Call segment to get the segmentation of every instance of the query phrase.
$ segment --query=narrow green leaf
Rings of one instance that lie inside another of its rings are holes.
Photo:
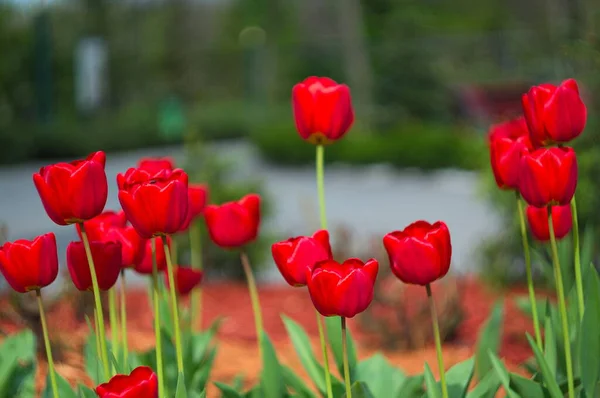
[[[94,390],[91,389],[83,385],[79,385],[78,388],[78,394],[79,398],[97,398],[97,395]]]
[[[489,352],[497,353],[500,345],[502,332],[503,314],[503,301],[501,300],[495,304],[490,316],[481,330],[478,339],[476,351],[475,362],[477,378],[480,379],[492,368]]]
[[[185,384],[185,378],[183,373],[179,373],[178,376],[176,390],[175,394],[175,398],[187,398],[187,390]]]
[[[356,365],[355,372],[355,379],[366,383],[375,397],[382,397],[387,395],[394,397],[398,395],[407,376],[401,370],[392,366],[380,352],[365,360],[361,361]]]
[[[556,378],[557,372],[557,363],[558,365],[556,338],[554,330],[554,326],[552,318],[551,309],[549,301],[547,299],[546,304],[544,328],[544,356],[547,364],[552,375]]]
[[[334,317],[325,317],[325,321],[327,336],[329,342],[329,346],[333,354],[336,365],[340,375],[344,375],[343,364],[343,354],[341,332],[341,318],[336,316]],[[357,362],[357,356],[354,341],[349,330],[347,330],[348,356],[348,361],[351,381],[354,381],[354,372]]]
[[[511,373],[510,375],[510,383],[511,387],[520,397],[533,398],[546,398],[550,394],[545,390],[541,384],[534,381],[530,379],[525,378],[519,375]]]
[[[598,274],[594,267],[590,266],[586,276],[585,287],[585,309],[581,329],[581,340],[579,357],[581,373],[581,379],[585,392],[588,397],[595,397],[599,389],[598,385],[600,378],[600,339],[599,335],[600,331],[600,282]]]
[[[78,398],[76,393],[71,387],[68,381],[67,381],[58,373],[56,373],[56,378],[58,393],[60,398]],[[51,385],[49,373],[46,378],[46,385],[42,393],[41,398],[53,398],[52,386]],[[59,397],[54,397],[55,398]]]
[[[547,388],[552,398],[562,398],[563,396],[555,379],[545,360],[543,355],[530,335],[526,332],[526,336],[532,349]]]
[[[408,398],[421,397],[424,391],[423,385],[424,383],[424,375],[416,375],[414,376],[407,377],[404,381],[396,398]]]
[[[490,351],[489,354],[490,360],[494,369],[498,375],[499,378],[505,390],[507,397],[512,398],[519,398],[517,394],[510,388],[510,378],[508,372],[503,364],[497,357],[494,353]]]
[[[220,390],[222,394],[221,397],[224,398],[242,398],[244,397],[233,388],[223,383],[218,382],[214,382],[214,385]]]
[[[432,398],[441,398],[441,391],[439,386],[435,379],[431,370],[427,362],[424,366],[425,371],[424,373],[426,388],[427,397]]]
[[[481,379],[474,389],[467,393],[467,398],[494,398],[496,395],[496,393],[500,387],[501,383],[496,371],[492,369]]]
[[[474,373],[475,363],[475,359],[472,357],[464,361],[455,365],[446,372],[446,381],[448,389],[449,398],[462,398],[465,396]]]
[[[531,319],[533,318],[533,312],[530,300],[528,296],[519,296],[513,300],[518,309]],[[541,310],[545,308],[545,301],[541,299],[537,299],[536,302],[538,314],[541,314]]]
[[[375,397],[369,389],[366,383],[362,382],[354,382],[356,383],[352,384],[351,389],[352,398],[375,398]],[[347,397],[346,393],[342,394],[342,398]]]
[[[283,377],[286,385],[293,391],[297,393],[297,396],[305,398],[316,398],[316,396],[306,385],[302,379],[290,368],[286,366],[282,365]]]
[[[277,358],[275,350],[267,334],[263,331],[260,343],[262,347],[262,354],[263,369],[261,375],[261,384],[264,396],[264,398],[280,398],[284,396],[286,389],[283,380],[283,372]]]

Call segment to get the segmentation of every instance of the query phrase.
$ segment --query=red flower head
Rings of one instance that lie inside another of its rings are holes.
[[[548,207],[540,208],[532,206],[528,206],[526,212],[529,225],[533,236],[539,241],[546,242],[550,240],[548,217]],[[555,236],[556,239],[561,239],[569,233],[572,227],[572,215],[570,205],[563,206],[552,206],[552,219]]]
[[[272,244],[272,254],[275,262],[279,270],[288,284],[292,286],[302,286],[306,285],[306,269],[312,270],[315,264],[321,261],[333,259],[332,252],[329,241],[329,234],[327,230],[319,230],[312,236],[303,236],[291,238],[285,241]]]
[[[96,272],[98,282],[100,290],[108,290],[113,287],[117,280],[122,266],[121,249],[121,242],[106,242],[90,241],[91,252]],[[70,275],[76,288],[81,291],[92,290],[92,281],[91,274],[83,242],[71,242],[67,248],[67,264]]]
[[[495,179],[499,188],[504,189],[517,189],[518,187],[520,160],[523,155],[532,148],[529,139],[527,126],[524,118],[521,117],[498,125],[492,126],[489,136],[490,146],[490,156],[491,164]]]
[[[105,171],[105,152],[95,152],[83,160],[77,160],[70,163],[59,163],[41,168],[39,172],[33,175],[33,180],[48,216],[59,225],[65,225],[82,222],[93,218],[101,213],[106,203],[108,192],[108,186]]]
[[[358,259],[351,258],[340,264],[333,260],[327,260],[317,263],[313,269],[306,268],[306,277],[309,293],[315,308],[324,316],[339,316],[350,318],[363,311],[369,306],[373,298],[374,286],[378,271],[378,262],[372,258],[365,263]]]
[[[151,368],[144,366],[140,366],[133,370],[130,375],[117,375],[111,378],[109,382],[101,384],[95,388],[96,394],[101,398],[158,398],[158,380],[156,375]]]
[[[165,157],[161,158],[144,158],[140,159],[137,165],[139,169],[145,170],[154,175],[164,170],[168,170],[171,171],[175,169],[175,165],[173,159],[169,157]]]
[[[128,219],[143,239],[148,239],[154,236],[176,233],[186,220],[188,208],[188,175],[181,170],[176,170],[165,177],[158,177],[132,185],[125,185],[125,188],[120,190],[118,196],[122,207]]]
[[[47,233],[47,234],[39,236],[32,241],[26,240],[18,240],[14,242],[6,242],[0,249],[0,271],[12,288],[19,293],[23,293],[45,287],[49,285],[56,279],[58,272],[58,262],[56,240],[54,233]]]
[[[139,168],[130,168],[124,173],[117,174],[117,185],[120,190],[129,190],[140,184],[155,180],[159,180],[168,179],[174,172],[181,171],[178,169],[173,170],[167,169],[160,169],[155,172]]]
[[[343,137],[350,128],[354,120],[354,114],[349,86],[340,84],[329,78],[312,76],[294,86],[292,92],[292,103],[296,127],[301,138],[313,144],[328,144]]]
[[[383,242],[388,255],[392,271],[404,283],[420,285],[427,285],[446,275],[450,266],[452,249],[449,230],[444,222],[439,221],[433,224],[423,221],[417,221],[401,231],[395,231],[385,235]]]
[[[522,95],[522,103],[525,116],[528,124],[533,145],[537,147],[557,143],[566,143],[579,136],[585,127],[587,116],[587,110],[580,96],[577,84],[573,78],[564,81],[558,86],[547,84],[532,87],[527,93]]]
[[[135,271],[141,274],[152,274],[153,270],[152,241],[151,239],[141,241],[142,243],[141,254],[134,266]],[[162,239],[156,241],[157,270],[159,272],[167,268],[166,257]],[[167,243],[171,249],[171,238],[167,237]]]
[[[125,268],[134,267],[137,263],[141,262],[144,254],[146,240],[141,238],[137,231],[131,225],[123,228],[119,228],[115,227],[109,230],[102,241],[109,242],[118,242],[121,244],[122,256],[122,267]]]
[[[203,271],[194,269],[187,267],[183,267],[179,266],[174,269],[175,286],[177,291],[180,296],[185,296],[189,294],[192,290],[194,288],[200,284],[203,278]],[[167,272],[165,272],[165,282],[167,287],[170,286]]]
[[[256,194],[250,194],[235,202],[228,202],[221,205],[210,205],[205,208],[205,220],[211,240],[217,245],[224,248],[236,248],[248,244],[257,237],[260,220],[260,196]]]
[[[521,160],[521,174],[519,180],[519,189],[522,196],[528,204],[538,207],[542,207],[569,204],[576,190],[578,171],[576,155],[573,149],[568,147],[554,147],[552,148],[541,148],[523,156]]]
[[[198,217],[202,215],[204,211],[207,202],[208,194],[208,190],[206,186],[201,184],[190,184],[188,187],[188,211],[185,223],[181,226],[181,231],[187,230],[192,222]]]
[[[84,227],[89,240],[94,241],[98,241],[105,240],[105,236],[110,229],[115,228],[124,228],[128,222],[125,213],[122,211],[116,212],[108,210],[90,220],[84,222]],[[81,228],[79,224],[76,224],[76,228],[80,239],[82,239],[81,232]]]

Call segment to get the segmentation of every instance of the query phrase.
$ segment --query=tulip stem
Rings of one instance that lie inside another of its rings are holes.
[[[116,302],[116,290],[113,286],[108,292],[109,308],[109,316],[111,331],[111,350],[115,358],[118,358],[119,348],[118,334],[119,330]],[[116,371],[114,365],[112,366],[113,372],[113,375]]]
[[[163,241],[165,256],[167,263],[167,273],[169,281],[169,286],[173,318],[173,322],[175,338],[175,343],[177,360],[178,372],[180,374],[184,374],[183,353],[182,347],[180,326],[178,304],[176,288],[174,277],[174,273],[173,264],[171,260],[171,254],[167,240]]]
[[[192,223],[192,224],[189,230],[189,236],[191,251],[191,267],[198,270],[203,270],[202,255],[202,239],[199,223]],[[202,289],[200,285],[192,291],[191,300],[191,306],[190,310],[191,314],[190,328],[193,332],[195,325],[199,325],[200,330],[202,330],[202,318],[201,314],[202,308]]]
[[[36,288],[36,296],[39,310],[46,353],[47,357],[48,367],[48,371],[52,388],[53,396],[55,398],[59,398],[54,365],[49,336],[45,313],[41,297],[41,290]]]
[[[329,363],[328,354],[322,322],[321,314],[317,311],[316,311],[318,329],[320,341],[321,346],[324,360],[325,368],[324,366],[325,372],[325,378],[326,382],[327,394],[328,398],[333,398],[332,384],[331,380],[331,376],[329,368]]]
[[[520,225],[525,262],[526,275],[530,302],[532,313],[535,336],[537,345],[540,350],[543,350],[542,339],[539,325],[539,321],[537,305],[532,274],[532,270],[530,252],[525,221],[523,201],[519,193],[516,192]]]
[[[440,374],[440,381],[442,389],[442,394],[443,398],[448,398],[448,391],[446,381],[442,350],[441,340],[438,320],[437,313],[431,290],[430,284],[426,284],[426,290],[427,294],[430,308],[433,327],[435,344],[439,370]]]
[[[129,367],[128,366],[128,350],[127,327],[126,302],[126,290],[125,269],[121,269],[121,284],[120,305],[121,327],[122,340],[123,348],[123,363],[125,368]]]
[[[571,206],[573,221],[573,234],[574,256],[575,276],[578,301],[579,315],[581,321],[583,319],[584,311],[584,299],[581,264],[580,253],[580,243],[579,228],[577,211],[576,200],[574,195],[571,202]]]
[[[350,375],[349,370],[347,342],[347,337],[346,318],[342,316],[341,319],[342,346],[343,352],[343,359],[344,375],[346,391],[346,397],[351,398],[352,396]]]
[[[95,304],[98,320],[98,324],[96,325],[97,333],[100,339],[100,354],[103,364],[104,371],[106,380],[110,378],[110,369],[107,352],[103,312],[99,286],[96,271],[89,241],[83,221],[80,225],[81,234],[90,270]]]
[[[240,256],[243,268],[246,275],[250,296],[255,319],[255,324],[257,337],[260,356],[262,359],[262,345],[263,325],[262,316],[258,292],[255,279],[253,275],[249,260],[247,254],[243,251],[241,251]]]
[[[152,294],[154,310],[154,323],[156,342],[156,351],[157,373],[158,379],[159,397],[165,397],[165,392],[162,357],[162,340],[161,333],[160,310],[160,305],[159,301],[160,295],[158,279],[158,271],[156,247],[156,239],[161,239],[158,237],[154,238],[151,238],[152,262],[152,282],[153,294]]]
[[[322,229],[327,229],[326,207],[325,203],[324,186],[324,145],[317,145],[316,152],[316,175],[317,183],[318,197],[320,212],[320,220]]]

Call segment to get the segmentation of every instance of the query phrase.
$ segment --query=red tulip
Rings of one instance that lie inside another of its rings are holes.
[[[210,205],[205,208],[205,220],[211,240],[218,246],[226,248],[236,248],[248,244],[257,237],[260,220],[260,196],[256,194],[250,194],[235,202],[228,202],[221,205]]]
[[[384,246],[388,254],[391,268],[394,274],[402,281],[409,284],[427,285],[446,275],[450,266],[452,250],[450,234],[446,224],[440,221],[433,224],[423,221],[417,221],[401,231],[396,231],[386,234],[383,240]]]
[[[109,229],[102,241],[109,242],[118,242],[121,244],[122,256],[122,267],[125,268],[134,267],[136,263],[141,262],[144,254],[145,244],[146,240],[142,239],[136,230],[131,226],[123,228],[116,228]]]
[[[98,216],[102,211],[106,203],[108,191],[107,179],[105,172],[105,152],[95,152],[83,160],[77,160],[70,163],[59,163],[43,167],[33,175],[33,180],[48,216],[59,225],[65,225],[82,222]]]
[[[108,231],[113,228],[125,228],[127,221],[126,214],[122,211],[116,212],[108,210],[90,220],[84,222],[84,227],[89,240],[94,241],[98,241],[105,240],[105,236]],[[76,224],[76,228],[80,239],[82,239],[81,232],[81,228],[79,224]]]
[[[117,280],[122,266],[121,249],[121,242],[106,242],[92,241],[90,243],[92,258],[94,262],[99,288],[102,290],[108,290],[113,287]],[[67,264],[69,272],[74,284],[79,291],[92,290],[92,281],[91,274],[83,242],[71,242],[67,248]]]
[[[350,318],[363,311],[369,306],[373,298],[374,286],[378,271],[378,262],[372,258],[365,263],[358,259],[351,258],[340,264],[333,260],[327,260],[317,263],[312,270],[307,267],[306,272],[306,277],[309,293],[315,308],[324,316],[339,316]]]
[[[529,225],[533,236],[539,241],[546,242],[550,240],[548,217],[548,207],[540,208],[532,206],[528,206],[526,212]],[[555,236],[556,239],[561,239],[569,233],[572,227],[572,215],[570,205],[563,206],[552,206],[552,219]]]
[[[23,293],[34,290],[40,289],[49,285],[56,279],[58,272],[58,262],[56,240],[54,233],[48,233],[37,237],[32,241],[22,239],[14,242],[6,242],[0,249],[0,271],[12,288],[19,293]]]
[[[490,141],[490,156],[491,164],[495,179],[499,188],[504,189],[517,189],[518,187],[520,160],[524,153],[531,149],[527,126],[524,118],[521,117],[492,127],[489,135]]]
[[[166,178],[155,178],[120,190],[118,196],[122,207],[128,219],[143,239],[148,239],[154,236],[176,233],[186,220],[188,208],[188,178],[186,173],[181,170],[175,170]]]
[[[151,368],[145,366],[141,366],[134,369],[130,375],[117,375],[111,378],[109,382],[101,384],[95,388],[96,394],[101,398],[158,398],[158,378]]]
[[[272,245],[272,254],[275,262],[279,270],[288,284],[292,286],[302,286],[306,285],[306,273],[307,269],[312,270],[315,264],[321,261],[333,259],[332,252],[329,241],[329,234],[327,230],[319,230],[312,236],[303,236],[291,238],[285,241],[279,242]]]
[[[354,120],[354,114],[349,86],[343,84],[339,84],[327,77],[310,77],[295,85],[292,91],[292,103],[296,126],[298,132],[301,138],[313,144],[328,144],[343,137],[350,128]]]
[[[124,173],[117,174],[117,185],[120,190],[129,190],[138,185],[144,183],[159,179],[160,180],[169,178],[173,173],[178,171],[179,169],[174,170],[166,169],[150,170],[138,168],[130,168]]]
[[[183,267],[179,266],[174,269],[175,286],[177,291],[180,296],[185,296],[189,294],[192,290],[194,288],[200,284],[203,278],[203,271],[194,269],[187,267]],[[167,287],[170,287],[168,276],[168,273],[165,272],[165,282]]]
[[[152,174],[156,174],[163,170],[175,170],[175,165],[173,159],[169,157],[164,157],[162,158],[143,158],[139,160],[138,164],[138,168],[148,171]]]
[[[522,96],[522,103],[525,116],[530,131],[532,143],[537,147],[557,143],[566,143],[579,136],[585,127],[587,116],[587,109],[580,96],[577,84],[573,78],[564,81],[558,86],[547,84],[532,87],[528,92]]]
[[[141,241],[142,245],[141,254],[134,266],[135,271],[141,274],[152,274],[153,270],[152,241],[151,239]],[[167,268],[166,258],[162,239],[158,239],[155,243],[156,244],[157,264],[157,271],[159,272]],[[171,238],[167,236],[167,243],[171,248]]]
[[[190,184],[188,187],[188,211],[185,223],[181,226],[181,231],[187,230],[192,222],[198,217],[202,215],[204,211],[206,205],[208,194],[208,190],[206,186],[201,184]]]
[[[568,147],[555,147],[551,148],[541,148],[523,156],[521,160],[521,173],[519,181],[519,189],[522,196],[528,204],[538,207],[543,207],[569,204],[575,192],[578,175],[578,169],[576,155],[573,149]]]

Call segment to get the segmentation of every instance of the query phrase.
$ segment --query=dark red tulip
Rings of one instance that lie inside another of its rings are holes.
[[[354,114],[349,86],[340,84],[329,78],[312,76],[294,86],[292,92],[292,103],[296,127],[301,138],[313,144],[328,144],[343,137],[350,128],[354,120]]]
[[[203,278],[203,272],[200,270],[193,269],[189,267],[183,267],[179,266],[174,269],[174,273],[175,285],[177,292],[180,296],[185,296],[189,294],[196,286],[200,285]],[[168,272],[164,272],[166,287],[170,287],[168,276]]]
[[[306,272],[307,284],[310,296],[315,307],[323,316],[338,316],[351,318],[365,310],[373,300],[374,286],[378,271],[378,262],[372,258],[365,263],[358,259],[352,258],[341,264],[333,260],[327,260],[317,263],[312,270],[307,267]]]
[[[521,174],[519,180],[519,189],[522,196],[528,204],[538,207],[543,207],[569,204],[576,190],[578,175],[578,169],[575,151],[568,147],[554,147],[552,148],[542,148],[524,155],[521,160]]]
[[[522,117],[493,126],[490,131],[489,138],[491,164],[496,182],[499,188],[504,189],[518,189],[519,170],[521,157],[528,151],[532,149],[529,139],[528,129],[524,118]]]
[[[108,290],[113,287],[117,280],[122,267],[121,246],[121,242],[107,242],[91,241],[90,246],[100,290]],[[89,266],[83,242],[71,242],[67,248],[67,264],[70,275],[76,288],[81,291],[92,290],[92,280]]]
[[[84,227],[89,240],[96,241],[106,240],[105,236],[108,231],[113,228],[125,228],[127,222],[127,218],[124,212],[122,211],[117,212],[108,210],[90,220],[84,222]],[[79,224],[76,224],[76,228],[80,239],[82,239],[81,232],[81,228]]]
[[[49,285],[56,279],[58,272],[58,262],[56,240],[54,233],[47,233],[36,238],[32,241],[22,239],[14,242],[6,242],[0,249],[0,270],[5,279],[14,290],[21,293],[43,288]]]
[[[122,207],[130,222],[142,238],[148,239],[154,236],[176,233],[186,220],[188,208],[188,178],[186,173],[181,170],[175,170],[165,178],[159,177],[120,189],[118,196]]]
[[[171,171],[175,169],[175,164],[172,158],[168,157],[161,158],[143,158],[138,161],[138,168],[145,170],[152,174],[157,174],[163,170],[167,170]]]
[[[522,96],[522,103],[525,116],[530,131],[532,143],[537,147],[557,143],[566,143],[579,136],[585,127],[587,116],[587,109],[580,96],[577,84],[573,78],[564,81],[558,86],[547,84],[532,87],[528,92]]]
[[[206,186],[201,184],[189,184],[188,189],[188,211],[186,221],[181,228],[182,231],[187,230],[192,222],[196,220],[197,218],[203,214],[207,202],[208,194],[208,190]]]
[[[158,398],[158,378],[151,368],[144,366],[140,366],[133,370],[130,375],[117,375],[111,378],[109,382],[101,384],[94,389],[99,398]]]
[[[292,286],[302,286],[306,285],[306,273],[307,269],[312,270],[315,264],[321,261],[334,259],[333,258],[329,240],[329,234],[327,230],[319,230],[311,236],[303,236],[291,238],[285,241],[279,242],[272,245],[272,256],[279,270],[288,284]]]
[[[68,163],[59,163],[43,167],[33,175],[33,180],[47,214],[57,225],[65,225],[83,222],[98,216],[103,210],[107,200],[108,186],[105,171],[105,152],[95,152],[83,160],[78,160]]]
[[[228,202],[221,205],[210,205],[205,208],[205,220],[211,240],[218,246],[226,248],[236,248],[247,244],[256,239],[258,232],[260,220],[260,196],[256,194],[250,194],[235,202]]]
[[[423,221],[417,221],[401,231],[396,231],[386,234],[383,240],[384,246],[388,254],[391,268],[394,274],[402,281],[409,284],[427,285],[446,275],[450,266],[452,250],[450,234],[446,224],[440,221],[433,224]]]
[[[550,240],[548,217],[548,207],[540,208],[532,206],[528,206],[526,211],[528,223],[534,238],[545,243]],[[566,205],[564,206],[552,206],[552,219],[555,236],[556,239],[562,239],[571,231],[572,225],[572,220],[571,205]]]
[[[134,268],[136,272],[147,275],[152,274],[153,270],[152,243],[152,239],[142,240],[142,245],[141,254],[138,260],[134,265]],[[162,239],[152,238],[157,239],[155,243],[156,247],[157,261],[157,271],[159,272],[166,269],[167,265],[163,241]],[[167,243],[171,248],[171,238],[167,236]]]

